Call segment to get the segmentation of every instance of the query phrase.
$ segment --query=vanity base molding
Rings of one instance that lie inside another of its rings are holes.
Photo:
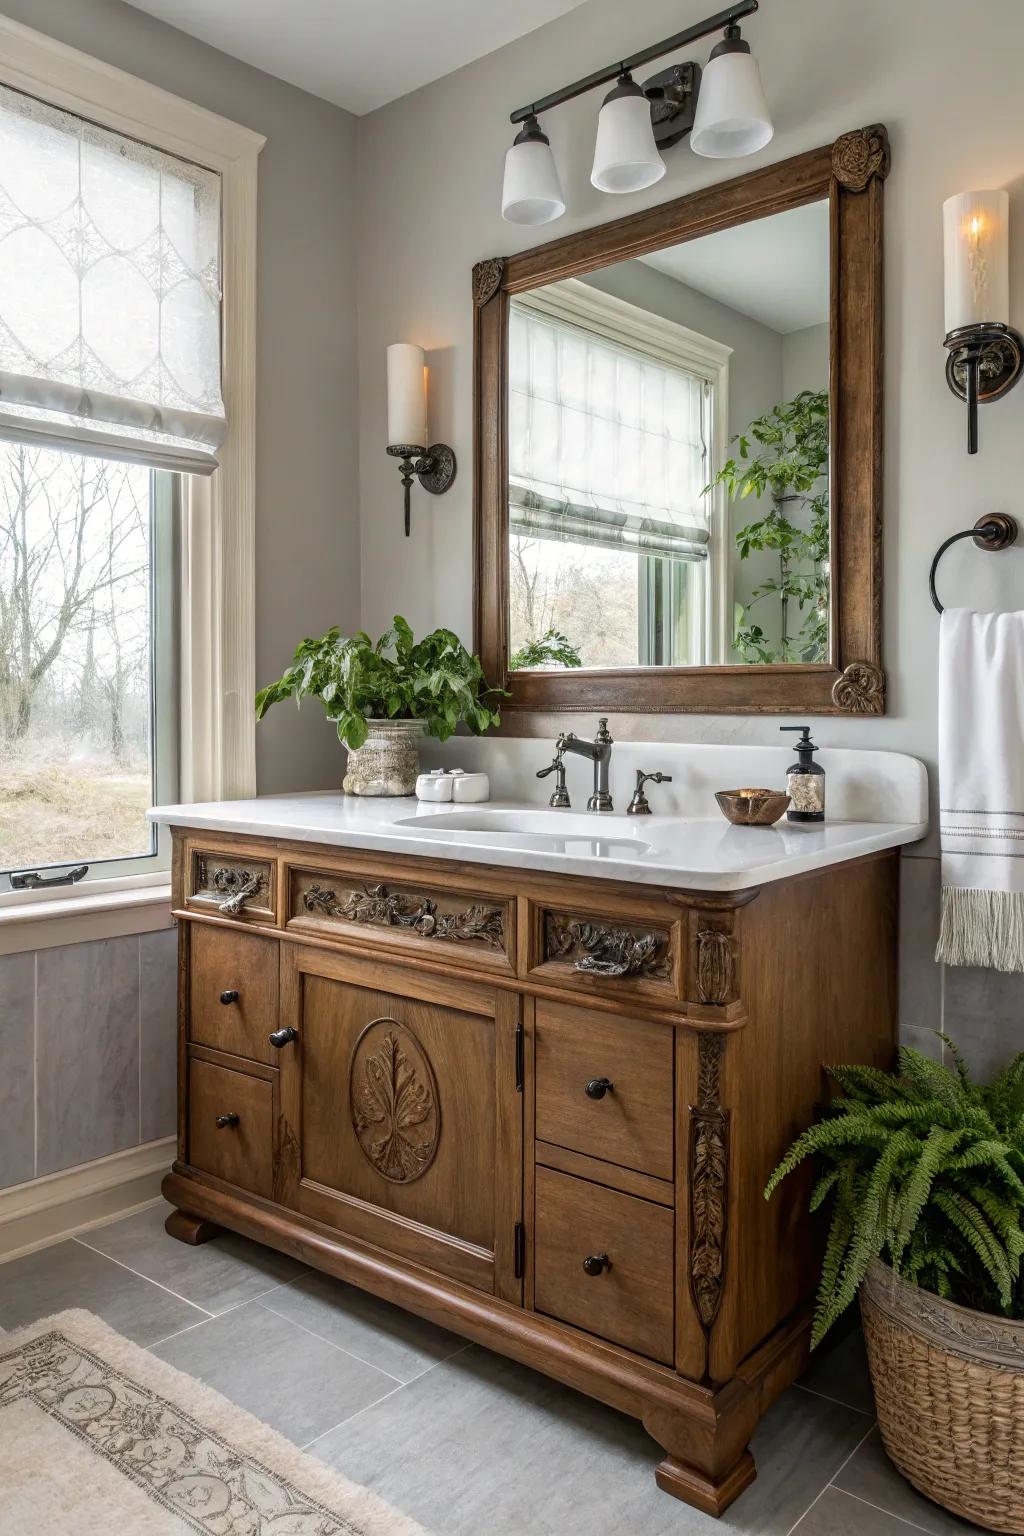
[[[708,893],[176,829],[172,902],[179,929],[179,1157],[164,1183],[170,1234],[194,1245],[227,1228],[267,1244],[637,1417],[666,1454],[655,1471],[661,1489],[717,1516],[755,1476],[748,1445],[761,1413],[805,1366],[820,1244],[807,1210],[810,1174],[792,1179],[769,1204],[761,1193],[773,1167],[827,1091],[821,1066],[841,1060],[889,1066],[895,1046],[898,853],[894,849],[738,893]],[[213,865],[263,873],[249,910],[228,891],[218,906],[202,877]]]

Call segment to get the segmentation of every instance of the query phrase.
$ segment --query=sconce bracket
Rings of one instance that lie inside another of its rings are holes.
[[[700,67],[694,62],[683,62],[659,72],[645,81],[642,88],[650,102],[654,139],[660,151],[681,141],[692,129],[695,116],[701,73]]]
[[[977,452],[977,408],[979,404],[989,403],[1006,394],[1018,381],[1024,368],[1024,337],[1011,326],[993,321],[960,327],[948,333],[943,340],[948,352],[945,371],[947,383],[951,391],[968,405],[968,453]]]
[[[396,444],[387,446],[387,454],[402,460],[399,466],[404,490],[404,535],[409,538],[411,517],[410,490],[413,478],[417,478],[423,488],[433,495],[442,494],[448,490],[453,482],[457,471],[457,461],[453,450],[446,444],[436,443],[425,450],[416,445]]]

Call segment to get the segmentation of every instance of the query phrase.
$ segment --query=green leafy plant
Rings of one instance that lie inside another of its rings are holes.
[[[828,1069],[842,1093],[795,1142],[768,1182],[766,1198],[809,1156],[817,1158],[818,1175],[811,1196],[811,1209],[830,1208],[831,1214],[812,1335],[815,1345],[852,1301],[871,1261],[879,1257],[910,1281],[945,1298],[977,1310],[1018,1318],[1024,1316],[1021,1264],[1024,1247],[1024,1051],[987,1087],[973,1083],[954,1044],[942,1035],[955,1063],[952,1070],[907,1047],[900,1051],[898,1070],[891,1073],[860,1065]]]
[[[735,539],[741,561],[755,551],[770,550],[777,554],[779,575],[754,588],[749,606],[739,612],[734,638],[736,652],[747,662],[821,661],[827,658],[829,582],[829,490],[820,483],[827,471],[829,448],[828,393],[805,390],[750,423],[746,430],[730,439],[738,449],[704,490],[705,495],[723,484],[732,500],[770,496],[771,511],[737,531]],[[749,617],[754,605],[777,599],[780,606],[780,643],[777,649],[770,644],[763,627]],[[790,604],[795,604],[803,619],[797,634],[790,634]],[[789,514],[801,508],[807,515],[807,527],[798,526]]]
[[[527,641],[511,656],[509,664],[511,670],[517,670],[555,664],[568,668],[578,668],[582,666],[581,656],[578,648],[561,632],[550,627],[539,639]]]
[[[261,689],[256,697],[256,716],[260,721],[271,706],[290,696],[299,703],[304,696],[319,699],[328,718],[336,724],[339,739],[352,750],[365,744],[370,718],[423,720],[429,735],[445,741],[462,721],[477,735],[500,722],[496,690],[487,687],[480,663],[450,630],[439,628],[417,642],[406,619],[396,615],[391,628],[373,642],[364,631],[345,638],[336,626],[317,639],[303,639],[283,677]]]

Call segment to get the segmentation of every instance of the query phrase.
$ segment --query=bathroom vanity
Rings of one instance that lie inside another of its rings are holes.
[[[818,1250],[804,1183],[792,1179],[769,1204],[762,1195],[771,1168],[825,1093],[823,1062],[889,1063],[895,1043],[898,847],[924,832],[923,768],[891,753],[826,753],[838,818],[819,830],[731,828],[706,806],[706,782],[740,782],[741,749],[657,748],[675,782],[657,790],[661,814],[633,818],[501,803],[464,807],[312,795],[162,809],[153,815],[174,829],[173,906],[180,937],[178,1158],[164,1183],[173,1235],[200,1243],[225,1227],[262,1241],[638,1417],[665,1452],[655,1472],[661,1488],[717,1515],[755,1476],[747,1441],[764,1409],[804,1366]],[[506,775],[538,756],[538,742],[503,742]],[[747,765],[756,772],[784,766],[785,749],[766,749]],[[870,813],[872,783],[886,809]]]

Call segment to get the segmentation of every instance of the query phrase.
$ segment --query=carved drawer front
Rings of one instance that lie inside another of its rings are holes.
[[[189,1061],[189,1160],[192,1166],[260,1196],[271,1198],[273,1177],[273,1083],[195,1057]]]
[[[279,946],[276,940],[200,923],[190,923],[189,1035],[193,1043],[276,1066],[278,1054],[268,1038],[278,1027],[278,972]]]
[[[535,1027],[536,1132],[539,1139],[667,1180],[673,1179],[673,1030],[667,1027],[538,1000]]]
[[[650,996],[675,997],[678,950],[678,925],[673,918],[649,923],[545,907],[535,915],[535,956],[531,974],[545,980],[583,990],[612,994],[627,990]]]
[[[186,901],[187,905],[203,911],[242,921],[276,922],[276,863],[271,859],[249,857],[239,852],[229,854],[193,848],[190,855]]]
[[[665,1207],[545,1168],[536,1169],[535,1258],[535,1309],[664,1364],[673,1364],[673,1212]]]
[[[421,886],[413,882],[380,881],[342,873],[293,868],[290,873],[289,926],[322,934],[353,937],[409,952],[431,948],[451,961],[509,969],[513,942],[511,904],[508,900]]]

